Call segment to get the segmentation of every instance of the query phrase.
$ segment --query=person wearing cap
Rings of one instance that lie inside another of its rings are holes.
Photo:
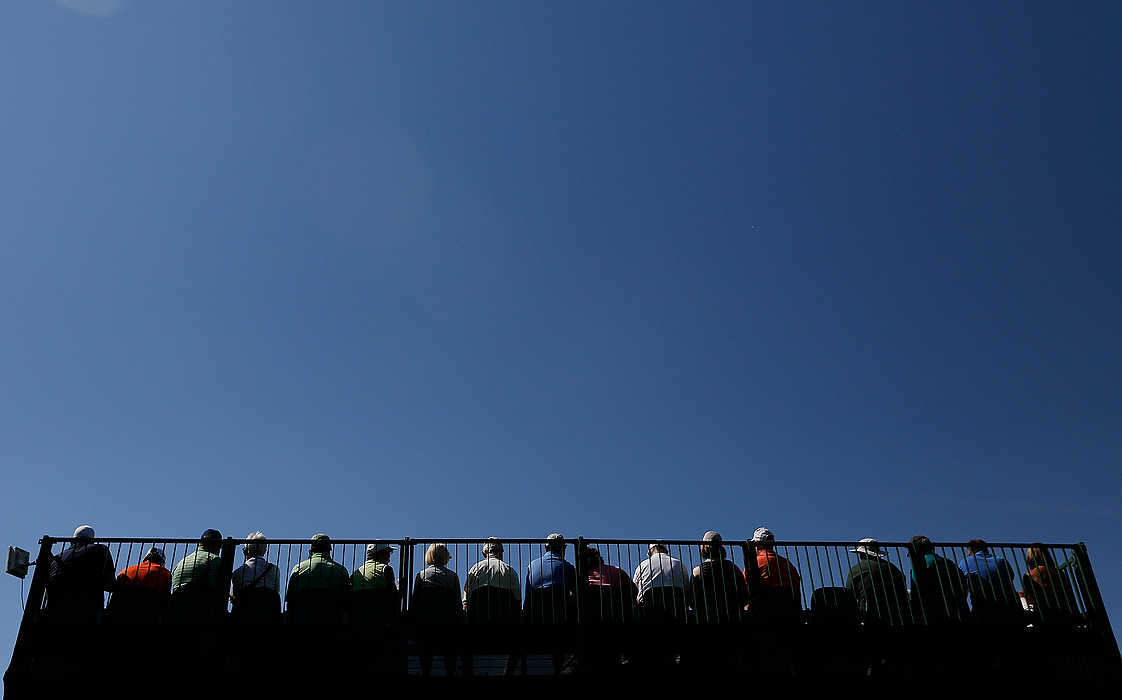
[[[564,558],[566,544],[562,533],[551,533],[546,539],[544,555],[529,562],[525,582],[527,611],[534,620],[556,622],[567,621],[567,601],[575,594],[576,578],[576,568]],[[538,607],[543,591],[549,591],[554,604],[540,609]],[[557,598],[558,591],[562,592],[563,598]],[[535,599],[532,604],[531,598]]]
[[[481,552],[483,558],[471,567],[466,575],[463,592],[463,603],[470,616],[473,615],[471,607],[475,592],[485,588],[508,592],[517,608],[521,608],[521,587],[518,574],[513,567],[503,561],[504,547],[499,538],[491,537],[484,543]]]
[[[902,571],[888,560],[888,555],[882,551],[878,542],[873,538],[863,538],[851,552],[857,555],[858,560],[848,573],[845,586],[854,595],[863,621],[868,624],[902,625],[907,618],[908,602],[905,580]]]
[[[226,612],[227,591],[219,589],[219,572],[222,566],[220,553],[222,540],[221,533],[215,529],[208,529],[203,532],[195,551],[185,556],[173,569],[171,581],[170,617],[172,621],[185,623],[214,622]]]
[[[518,624],[521,607],[521,585],[517,571],[503,560],[504,546],[499,538],[490,536],[481,549],[482,559],[473,565],[466,574],[462,599],[467,621],[472,624]],[[504,675],[512,675],[517,657],[517,650],[513,648],[506,658],[504,666]],[[464,675],[472,676],[473,660],[472,654],[464,654]]]
[[[145,554],[141,562],[124,569],[118,574],[114,592],[107,609],[109,620],[115,624],[151,624],[158,621],[166,605],[170,595],[171,572],[164,566],[165,558],[163,550],[157,546],[152,546]]]
[[[766,527],[760,527],[755,530],[752,540],[755,544],[756,564],[755,581],[750,580],[750,567],[746,567],[745,575],[749,588],[749,610],[755,615],[761,615],[765,617],[796,615],[801,606],[801,577],[792,563],[774,551],[774,533]]]
[[[649,622],[674,621],[684,621],[689,603],[688,598],[690,579],[682,562],[670,555],[665,544],[651,542],[648,546],[648,558],[640,562],[635,569],[632,579],[637,591],[636,599],[640,619]]]
[[[387,543],[371,543],[365,547],[365,563],[352,573],[352,590],[356,592],[372,590],[388,590],[396,592],[397,588],[396,581],[392,567],[389,563],[392,553],[396,548]]]
[[[52,622],[73,623],[91,623],[99,620],[103,612],[104,592],[113,592],[115,581],[115,566],[108,547],[94,542],[94,529],[88,525],[81,525],[74,530],[72,543],[50,561],[47,585],[47,619]]]
[[[988,544],[983,539],[970,539],[967,545],[967,555],[957,563],[966,579],[972,611],[975,617],[984,622],[1012,622],[1022,610],[1016,588],[1014,572],[1004,557],[991,551]]]
[[[146,553],[140,563],[123,569],[117,576],[116,581],[117,591],[129,587],[142,587],[151,589],[157,593],[160,598],[165,599],[170,595],[171,573],[165,566],[165,553],[159,546],[152,546]]]
[[[352,623],[363,635],[378,635],[384,630],[385,626],[395,621],[400,609],[400,600],[399,585],[389,561],[396,548],[386,542],[368,543],[365,548],[365,562],[351,574],[351,605]]]
[[[914,618],[919,622],[931,625],[964,622],[968,616],[967,596],[965,578],[954,562],[936,553],[935,546],[929,538],[923,535],[916,535],[909,540],[909,556],[911,560],[911,573],[910,602]]]
[[[320,533],[313,536],[309,549],[309,557],[296,565],[290,574],[285,599],[288,605],[289,623],[337,623],[343,621],[349,601],[352,583],[350,574],[344,566],[333,561],[331,557],[331,539],[325,534]]]
[[[747,603],[747,589],[743,573],[734,563],[727,559],[721,534],[708,530],[703,536],[700,551],[702,562],[694,568],[691,580],[691,591],[697,623],[729,623],[742,621],[744,607]]]
[[[203,532],[195,551],[185,556],[173,569],[171,584],[173,595],[193,590],[218,591],[218,575],[221,562],[220,554],[222,537],[220,531],[213,529],[208,529]]]

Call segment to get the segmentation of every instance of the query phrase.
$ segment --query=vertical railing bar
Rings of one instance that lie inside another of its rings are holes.
[[[900,591],[893,585],[893,594],[896,599],[896,606],[900,615],[900,621],[902,625],[906,625],[910,619],[913,625],[916,623],[914,610],[912,608],[909,600],[900,601]],[[901,576],[903,576],[903,563],[899,546],[893,546],[891,551],[895,552],[897,563],[897,567]],[[909,613],[908,617],[903,615],[905,608]],[[889,563],[891,563],[891,556],[889,556]],[[924,624],[926,624],[926,617],[924,617]],[[906,578],[904,582],[906,590]],[[922,611],[922,600],[921,602],[921,613]]]

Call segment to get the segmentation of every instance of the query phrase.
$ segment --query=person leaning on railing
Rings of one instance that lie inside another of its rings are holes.
[[[773,620],[782,619],[797,620],[801,609],[801,578],[795,566],[788,560],[774,551],[774,534],[766,527],[760,527],[755,530],[752,540],[755,544],[758,581],[749,581],[750,569],[746,564],[744,575],[749,588],[749,612],[757,619]]]
[[[279,584],[279,568],[267,560],[268,544],[265,535],[258,530],[247,535],[243,548],[244,564],[232,572],[231,581],[232,615],[235,621],[243,624],[252,623],[269,623],[278,622],[280,613]]]
[[[447,566],[452,556],[444,543],[433,543],[428,547],[424,559],[426,567],[415,576],[410,612],[418,626],[417,634],[421,649],[420,660],[422,676],[430,676],[433,650],[439,650],[444,659],[446,675],[454,675],[456,666],[454,630],[446,626],[460,623],[462,619],[461,591],[458,574]]]
[[[583,603],[584,622],[626,622],[632,620],[636,593],[636,588],[629,575],[618,567],[605,563],[598,549],[594,546],[587,546],[583,554],[586,576],[583,582],[585,599]]]
[[[352,620],[355,625],[384,625],[396,620],[400,598],[399,587],[392,567],[389,562],[395,547],[387,543],[369,543],[365,549],[365,562],[353,572],[351,577],[352,589]]]
[[[107,547],[94,542],[94,529],[88,525],[81,525],[74,531],[72,544],[50,560],[47,585],[47,620],[53,623],[96,623],[101,619],[104,599],[103,592],[112,592],[115,582],[113,558]]]
[[[171,583],[171,596],[169,612],[172,621],[187,623],[213,623],[225,612],[227,595],[225,590],[219,590],[219,570],[221,566],[220,552],[222,536],[217,529],[206,529],[202,535],[195,551],[185,556],[173,569]]]
[[[671,622],[684,622],[690,602],[689,597],[690,578],[680,560],[671,556],[666,545],[659,543],[650,543],[648,547],[648,558],[638,563],[632,578],[637,590],[636,598],[639,621],[654,623]]]
[[[1025,597],[1037,622],[1048,625],[1074,624],[1079,613],[1074,592],[1068,578],[1057,566],[1050,550],[1042,544],[1036,543],[1027,549],[1025,555],[1026,563],[1029,569],[1022,577],[1022,581]]]
[[[912,567],[911,576],[910,603],[914,620],[929,625],[965,622],[969,612],[965,579],[961,571],[954,562],[936,553],[934,545],[927,536],[918,535],[911,538],[908,552]]]
[[[576,571],[574,566],[564,559],[566,544],[562,533],[552,533],[546,537],[545,553],[528,564],[525,584],[524,608],[528,623],[562,623],[575,621],[575,612],[572,608],[576,582]]]
[[[902,571],[888,560],[888,555],[882,551],[878,542],[873,538],[863,538],[851,552],[857,555],[858,561],[849,571],[845,584],[855,597],[862,620],[866,624],[889,625],[902,625],[907,617],[908,603],[905,580]]]
[[[291,572],[286,591],[286,601],[288,609],[288,622],[296,624],[330,624],[344,622],[349,602],[352,584],[351,575],[344,566],[333,561],[331,557],[332,542],[326,534],[317,533],[312,539],[309,549],[309,557],[296,565]]]
[[[517,571],[503,560],[504,548],[499,538],[491,537],[484,543],[481,552],[483,558],[469,569],[465,579],[462,599],[469,623],[516,623],[521,605],[521,587]]]
[[[694,568],[691,580],[691,591],[697,621],[701,623],[728,623],[741,621],[744,607],[747,603],[747,590],[744,575],[734,563],[727,559],[721,535],[714,531],[707,531],[702,538],[705,543],[700,546],[702,562]]]
[[[973,616],[978,621],[988,623],[1006,623],[1015,624],[1022,621],[1023,611],[1015,586],[1014,572],[1004,557],[990,551],[988,544],[983,539],[971,539],[967,546],[968,555],[957,563],[966,578]]]
[[[114,592],[109,604],[107,612],[110,622],[117,624],[153,624],[159,620],[167,604],[170,594],[171,573],[165,566],[165,553],[160,547],[153,545],[146,553],[140,563],[125,568],[118,574]]]

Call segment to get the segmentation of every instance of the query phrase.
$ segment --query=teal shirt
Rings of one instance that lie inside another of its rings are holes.
[[[321,553],[313,553],[309,558],[299,563],[294,567],[290,576],[286,597],[294,592],[317,591],[335,591],[345,593],[350,591],[352,583],[350,574],[345,567],[331,560],[328,555]]]
[[[172,574],[172,594],[182,589],[195,588],[214,591],[218,590],[218,575],[221,562],[221,556],[197,548],[196,551],[188,555],[177,564]]]

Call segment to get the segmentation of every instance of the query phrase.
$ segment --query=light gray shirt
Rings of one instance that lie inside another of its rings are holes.
[[[415,589],[423,584],[433,586],[437,586],[450,589],[459,593],[459,582],[458,575],[452,570],[444,566],[430,565],[417,574],[414,585]]]
[[[260,557],[251,557],[241,566],[232,572],[231,581],[233,591],[235,595],[240,591],[251,586],[255,588],[270,588],[274,590],[279,590],[279,568]]]
[[[486,587],[493,587],[512,591],[516,600],[521,600],[521,584],[518,574],[514,568],[500,559],[493,557],[486,557],[471,567],[466,576],[463,594],[463,600],[466,602],[470,594],[476,589]]]
[[[682,563],[668,554],[659,552],[639,564],[634,573],[633,580],[638,589],[637,600],[642,601],[645,593],[653,588],[660,587],[677,587],[687,591],[690,579]]]

